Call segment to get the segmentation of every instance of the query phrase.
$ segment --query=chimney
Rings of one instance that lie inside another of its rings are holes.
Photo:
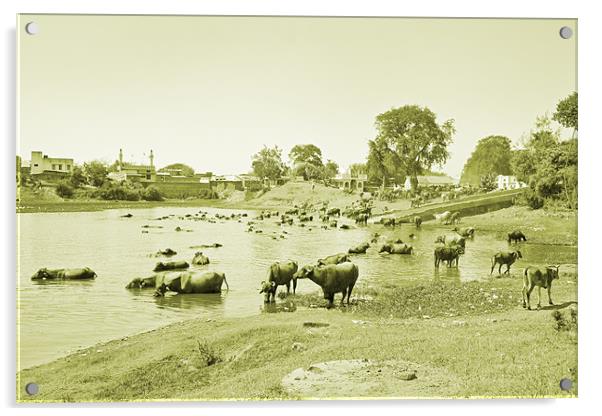
[[[121,171],[123,167],[123,153],[121,148],[120,147],[119,153],[119,157],[118,170]]]
[[[154,165],[153,166],[154,158],[153,151],[151,148],[150,153],[150,157],[149,155],[150,162],[150,166],[153,167]]]

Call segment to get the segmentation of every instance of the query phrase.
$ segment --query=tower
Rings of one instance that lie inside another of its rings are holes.
[[[123,167],[123,153],[121,147],[119,150],[119,157],[118,170],[121,171]]]
[[[150,157],[149,155],[150,162],[150,166],[153,167],[154,165],[153,166],[154,160],[154,156],[152,148],[150,151]]]

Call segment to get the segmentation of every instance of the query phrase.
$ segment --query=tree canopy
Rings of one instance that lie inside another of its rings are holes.
[[[194,176],[195,173],[193,168],[185,164],[181,163],[173,163],[162,168],[158,171],[179,170],[181,170],[183,176],[190,177]]]
[[[408,105],[392,109],[377,116],[375,124],[377,131],[377,137],[369,142],[368,173],[381,178],[385,185],[387,178],[392,176],[401,179],[405,176],[411,177],[412,190],[415,191],[418,183],[417,176],[434,165],[442,165],[449,158],[448,146],[452,141],[455,132],[453,120],[447,120],[441,124],[437,123],[435,114],[428,108],[415,105]]]
[[[100,161],[92,161],[84,163],[82,168],[84,176],[86,177],[87,182],[91,185],[99,187],[105,183],[107,177],[108,171],[108,167],[104,162]]]
[[[573,92],[573,93],[558,102],[555,113],[554,113],[552,118],[566,128],[570,128],[577,132],[578,128],[578,96],[577,92]]]
[[[512,151],[511,148],[511,142],[509,138],[502,136],[489,136],[482,139],[478,142],[476,147],[464,166],[461,177],[460,183],[468,185],[479,186],[482,182],[484,176],[510,175],[512,171],[511,166]]]
[[[254,175],[260,178],[267,178],[273,180],[280,178],[283,174],[285,169],[284,164],[282,161],[282,150],[276,146],[272,148],[265,146],[253,156],[252,165]]]
[[[312,144],[300,144],[293,147],[289,153],[289,157],[293,167],[293,171],[295,175],[303,176],[305,180],[312,179],[318,179],[322,177],[324,172],[323,171],[322,152],[318,147]]]

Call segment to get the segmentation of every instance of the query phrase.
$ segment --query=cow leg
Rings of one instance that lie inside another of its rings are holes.
[[[540,309],[541,307],[541,286],[538,286],[538,300],[537,309]]]
[[[293,279],[293,293],[295,296],[296,292],[297,282],[297,278],[293,278],[292,281]]]
[[[530,310],[531,310],[530,301],[530,296],[534,288],[534,285],[531,285],[527,291],[527,309]]]
[[[350,303],[350,299],[351,293],[354,287],[354,283],[350,284],[348,289],[347,296],[347,304],[349,305]]]
[[[508,264],[507,267],[507,269],[505,273],[509,275],[510,273],[509,272],[510,268],[510,264]]]
[[[548,286],[547,290],[548,294],[549,305],[554,305],[554,304],[551,297],[551,282]]]
[[[334,293],[329,293],[327,296],[328,301],[327,308],[328,309],[332,308],[334,305]]]
[[[344,301],[347,294],[347,289],[345,289],[347,288],[343,289],[342,294],[341,303],[340,301],[341,306],[344,306]]]
[[[490,275],[493,273],[496,263],[493,263],[491,268]]]
[[[523,308],[526,308],[527,306],[526,299],[527,287],[524,283],[522,290]]]
[[[501,264],[500,262],[498,270],[498,274],[502,274],[501,273],[502,262]]]
[[[290,292],[290,281],[286,283],[287,294],[287,298],[289,296]]]

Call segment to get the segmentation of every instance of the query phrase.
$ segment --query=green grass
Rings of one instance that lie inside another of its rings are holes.
[[[521,284],[510,278],[504,282],[470,283],[412,288],[403,296],[401,290],[375,296],[373,300],[360,302],[350,308],[314,309],[299,308],[295,313],[275,313],[246,318],[207,322],[203,320],[188,321],[118,341],[87,349],[45,365],[22,371],[18,376],[19,401],[89,401],[271,399],[291,399],[280,386],[281,377],[298,367],[307,367],[313,363],[341,359],[405,360],[443,369],[462,380],[457,397],[570,397],[576,394],[576,386],[570,394],[561,392],[557,384],[562,377],[576,377],[577,357],[576,338],[567,331],[557,331],[553,310],[525,311],[514,296]],[[576,300],[576,284],[561,280],[554,288],[555,298],[563,307]],[[35,380],[41,387],[39,395],[30,398],[23,394],[25,383]],[[305,322],[328,322],[328,327],[314,328],[305,326]],[[298,305],[313,301],[312,297],[298,296],[293,299]],[[293,343],[301,343],[305,349],[293,350]],[[417,313],[417,295],[422,311]],[[492,294],[500,295],[491,303]]]

